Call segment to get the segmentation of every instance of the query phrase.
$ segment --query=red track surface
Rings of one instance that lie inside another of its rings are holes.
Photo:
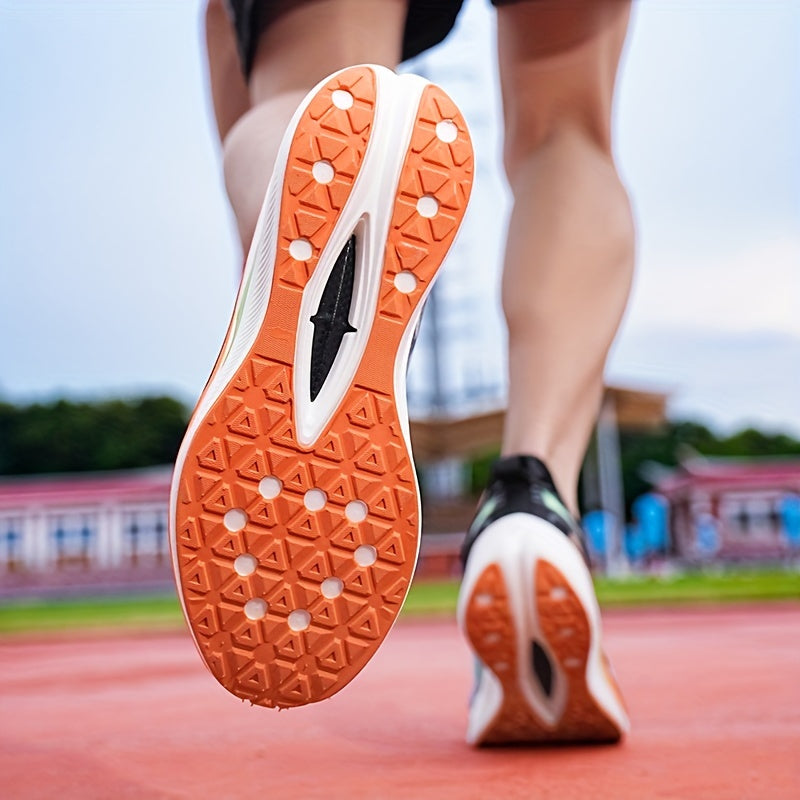
[[[7,798],[327,798],[437,798],[615,798],[711,798],[800,798],[800,606],[769,607],[712,611],[634,612],[606,614],[607,643],[632,713],[633,731],[623,746],[488,750],[474,751],[462,743],[465,703],[472,675],[466,649],[452,623],[399,623],[363,674],[337,696],[318,705],[278,713],[240,703],[220,688],[203,668],[187,634],[0,642],[0,796]]]

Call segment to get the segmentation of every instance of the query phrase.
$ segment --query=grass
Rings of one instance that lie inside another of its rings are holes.
[[[667,577],[645,576],[631,576],[624,578],[596,577],[595,586],[599,602],[604,608],[664,605],[685,605],[692,604],[778,600],[800,600],[800,571],[776,569],[737,569],[720,572],[686,572]],[[421,582],[413,586],[406,601],[405,612],[412,615],[453,613],[456,603],[458,583],[448,582]]]
[[[778,600],[800,600],[800,572],[780,569],[738,569],[721,572],[687,572],[668,577],[633,576],[625,579],[597,578],[596,585],[598,597],[603,607],[628,607],[652,605],[671,605]],[[15,601],[0,603],[0,635],[20,633],[102,629],[153,630],[176,629],[183,625],[178,600],[171,594],[143,596],[128,596],[57,600]],[[459,585],[453,581],[421,581],[413,585],[406,602],[403,616],[412,617],[453,614]]]
[[[153,629],[176,628],[183,623],[178,599],[172,594],[146,596],[134,595],[55,600],[25,600],[0,603],[0,634],[42,631],[57,631],[125,628],[130,629]]]
[[[800,571],[785,569],[739,569],[735,570],[679,573],[669,577],[633,576],[623,579],[597,578],[596,583],[597,596],[602,606],[664,605],[779,600],[800,600]]]

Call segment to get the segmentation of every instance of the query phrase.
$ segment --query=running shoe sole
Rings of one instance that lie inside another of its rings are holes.
[[[443,90],[413,75],[398,76],[383,67],[367,65],[344,69],[320,83],[302,103],[287,130],[257,226],[225,344],[191,420],[176,463],[171,496],[171,537],[174,569],[184,613],[200,654],[216,679],[235,696],[269,708],[298,706],[327,698],[345,686],[366,664],[391,628],[404,601],[418,554],[420,501],[410,446],[405,393],[406,365],[422,305],[466,211],[473,173],[472,149],[464,119]]]
[[[601,644],[600,615],[588,569],[576,547],[559,530],[540,518],[517,512],[503,517],[484,530],[471,549],[459,598],[458,622],[480,665],[469,713],[467,741],[476,745],[619,740],[629,727],[624,703]]]

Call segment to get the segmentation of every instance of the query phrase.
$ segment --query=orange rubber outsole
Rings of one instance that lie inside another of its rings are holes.
[[[466,209],[472,178],[472,151],[463,118],[446,95],[434,85],[424,88],[392,210],[376,310],[362,360],[329,423],[312,446],[299,445],[294,416],[293,377],[298,321],[303,292],[358,177],[370,139],[376,104],[376,77],[368,66],[337,73],[316,94],[299,119],[288,154],[280,203],[277,247],[269,304],[255,342],[236,374],[199,424],[187,448],[177,486],[174,553],[185,614],[203,659],[219,682],[236,696],[267,707],[291,707],[321,700],[341,689],[362,669],[386,635],[401,608],[415,567],[419,530],[419,503],[415,474],[395,396],[395,361],[405,330],[451,244]],[[433,133],[442,118],[454,121],[460,134],[454,143],[444,144]],[[325,158],[335,169],[335,179],[324,185],[313,180],[312,164]],[[426,193],[436,197],[440,210],[431,220],[416,213],[417,200]],[[298,261],[289,254],[290,242],[303,237],[314,250],[308,261]],[[398,292],[393,279],[399,271],[413,272],[417,287],[409,293]],[[355,100],[349,109],[336,108],[331,99],[335,90],[347,90]],[[311,490],[324,491],[324,507],[310,501]],[[357,513],[347,510],[355,500]]]
[[[557,724],[551,724],[537,715],[520,689],[516,631],[502,570],[496,563],[487,566],[477,580],[468,602],[465,624],[468,637],[481,662],[496,675],[503,688],[503,703],[481,737],[480,744],[536,743],[594,741],[615,743],[623,733],[595,700],[587,685],[586,676],[591,639],[589,620],[579,599],[562,573],[551,563],[540,559],[535,566],[536,608],[543,635],[568,684],[566,704]],[[621,696],[604,656],[605,675],[621,703]]]

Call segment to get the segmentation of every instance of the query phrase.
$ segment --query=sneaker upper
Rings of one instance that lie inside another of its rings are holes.
[[[487,487],[481,498],[477,513],[468,530],[461,552],[461,563],[465,566],[470,551],[478,536],[490,525],[502,517],[514,513],[528,513],[545,520],[564,533],[577,546],[588,565],[589,561],[583,530],[562,500],[546,465],[538,458],[527,455],[515,455],[498,459],[492,466]]]

